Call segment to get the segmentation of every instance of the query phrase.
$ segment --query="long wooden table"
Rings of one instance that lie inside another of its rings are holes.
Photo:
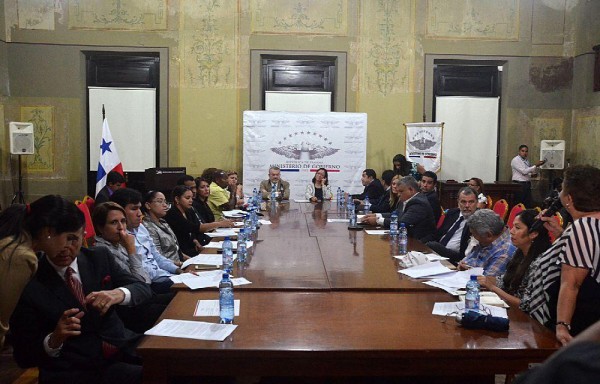
[[[313,205],[291,203],[287,206],[265,214],[275,224],[262,227],[254,255],[243,272],[253,284],[236,288],[236,299],[241,300],[241,313],[234,321],[238,326],[230,338],[223,343],[174,338],[145,337],[138,349],[144,363],[144,383],[162,383],[175,376],[328,376],[418,376],[459,377],[467,374],[486,377],[490,382],[494,374],[519,372],[527,368],[528,364],[542,361],[558,348],[552,333],[517,309],[509,309],[510,331],[506,333],[462,329],[452,318],[443,324],[440,317],[431,314],[434,302],[457,300],[446,293],[399,274],[397,264],[391,256],[396,252],[386,236],[367,235],[363,232],[349,231],[344,223],[316,222]],[[181,289],[161,318],[218,322],[217,318],[192,317],[197,299],[218,299],[217,290],[190,291]],[[419,242],[411,240],[410,248],[425,249]],[[333,207],[327,216],[342,215]]]

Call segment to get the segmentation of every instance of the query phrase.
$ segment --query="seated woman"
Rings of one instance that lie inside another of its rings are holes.
[[[531,276],[539,267],[539,256],[551,246],[547,229],[542,226],[530,233],[529,230],[536,220],[538,212],[530,209],[520,212],[515,218],[513,227],[510,231],[511,240],[517,249],[508,264],[504,274],[496,277],[492,276],[478,276],[478,281],[482,286],[495,293],[511,307],[518,307],[526,313],[530,312],[531,293],[532,289],[531,282]]]
[[[162,255],[171,260],[180,267],[183,260],[190,257],[183,254],[180,250],[176,235],[164,218],[170,208],[170,204],[168,204],[163,193],[156,191],[151,191],[146,194],[142,203],[142,209],[145,214],[142,222],[150,234],[157,249]]]
[[[92,214],[92,220],[96,234],[95,240],[97,246],[104,246],[108,248],[119,266],[131,273],[134,277],[150,285],[151,281],[143,266],[143,256],[136,253],[135,240],[135,236],[127,232],[127,224],[125,215],[125,211],[119,204],[112,202],[107,202],[96,206]]]
[[[197,187],[197,197],[193,202],[193,207],[201,221],[200,230],[205,233],[213,230],[217,228],[229,228],[234,226],[234,222],[228,219],[223,218],[223,219],[216,221],[214,215],[207,202],[210,192],[209,182],[201,177],[195,179]]]
[[[115,262],[124,270],[128,272],[136,279],[151,286],[151,280],[143,265],[144,259],[142,255],[136,253],[135,236],[127,232],[125,210],[115,202],[107,202],[96,206],[92,214],[92,219],[96,233],[96,246],[106,247],[114,258]],[[127,328],[139,333],[142,333],[151,328],[174,296],[174,292],[170,293],[154,294],[151,299],[133,308],[129,307],[117,307],[117,311]]]
[[[238,183],[238,173],[234,170],[227,171],[228,183],[228,191],[236,196],[236,200],[235,207],[243,207],[245,203],[244,200],[243,186]]]
[[[199,219],[192,208],[192,191],[187,187],[179,185],[174,188],[172,194],[173,203],[174,207],[167,212],[165,219],[175,234],[181,250],[185,255],[194,256],[201,252],[202,246],[210,242],[210,238],[201,231],[201,224]]]
[[[468,181],[467,185],[475,191],[477,196],[478,201],[477,205],[477,209],[492,208],[488,206],[488,197],[485,195],[483,181],[478,178],[472,178]]]
[[[421,175],[426,171],[423,166],[415,162],[408,161],[404,155],[398,154],[393,157],[393,169],[396,174],[403,176],[413,176],[418,182],[421,178]]]
[[[37,271],[38,259],[33,249],[31,228],[25,225],[25,216],[32,216],[30,223],[44,220],[47,214],[46,210],[26,211],[26,206],[22,204],[16,204],[10,206],[0,213],[0,333],[0,351],[4,343],[4,339],[9,327],[9,319],[25,286]]]
[[[328,171],[324,168],[319,168],[316,172],[311,184],[307,185],[305,193],[305,198],[313,202],[318,202],[326,200],[331,200],[333,196],[331,189],[328,183]]]

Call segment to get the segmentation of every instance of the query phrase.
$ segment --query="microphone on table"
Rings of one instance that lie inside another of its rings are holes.
[[[562,204],[560,200],[560,197],[557,196],[552,202],[549,207],[546,211],[542,216],[545,217],[550,217],[554,215],[558,210],[562,208]],[[531,233],[538,230],[543,226],[544,222],[539,218],[532,224],[527,233]]]

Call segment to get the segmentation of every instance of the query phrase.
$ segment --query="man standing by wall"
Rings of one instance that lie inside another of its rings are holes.
[[[514,183],[518,183],[522,185],[522,192],[517,196],[516,201],[524,204],[526,208],[532,208],[531,183],[531,176],[536,174],[538,171],[538,167],[542,165],[547,161],[541,159],[532,166],[531,166],[528,159],[528,145],[519,145],[519,154],[511,160],[512,176],[512,180]]]

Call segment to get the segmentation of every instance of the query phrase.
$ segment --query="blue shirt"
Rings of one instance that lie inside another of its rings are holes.
[[[141,223],[138,228],[136,228],[128,232],[135,236],[136,253],[143,255],[143,266],[150,278],[152,282],[163,280],[175,274],[178,268],[173,262],[162,255],[158,251],[148,231]]]
[[[478,245],[474,247],[471,253],[463,259],[463,262],[472,267],[483,267],[485,276],[497,276],[504,273],[509,260],[515,252],[517,248],[511,243],[510,236],[508,229],[505,229],[502,234],[489,245],[485,246]]]

